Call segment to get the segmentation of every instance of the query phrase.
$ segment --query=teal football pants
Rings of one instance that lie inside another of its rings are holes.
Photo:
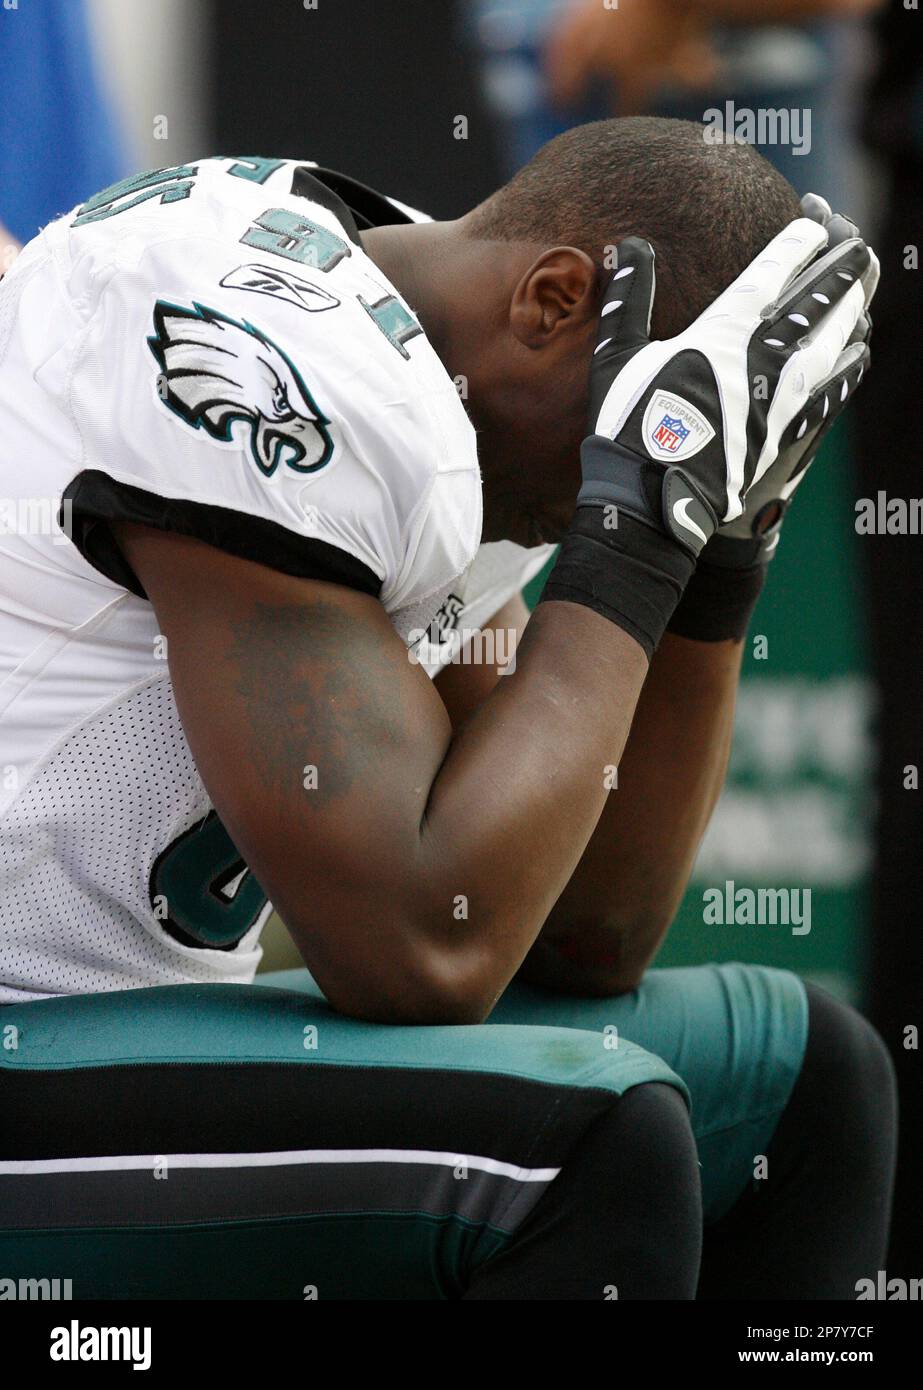
[[[484,1025],[464,1027],[388,1027],[346,1019],[331,1011],[306,970],[263,976],[252,986],[172,986],[6,1006],[0,1021],[0,1278],[71,1278],[75,1297],[245,1298],[458,1297],[484,1262],[509,1246],[590,1127],[630,1088],[654,1081],[673,1087],[690,1103],[707,1221],[719,1219],[743,1192],[790,1096],[804,1055],[807,1015],[804,989],[794,975],[758,966],[723,965],[649,972],[637,992],[615,999],[570,999],[514,984]]]

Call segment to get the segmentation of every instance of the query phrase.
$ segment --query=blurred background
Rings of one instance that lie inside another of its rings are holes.
[[[730,776],[682,909],[659,959],[661,965],[733,958],[788,966],[821,982],[869,1013],[891,1047],[901,1080],[904,1139],[890,1276],[923,1277],[923,1209],[914,1172],[923,1159],[923,1113],[916,1032],[923,1018],[919,709],[923,686],[923,575],[919,535],[856,533],[859,498],[911,498],[922,493],[912,423],[920,398],[919,348],[909,340],[923,312],[918,266],[923,140],[920,15],[902,0],[384,0],[140,0],[1,0],[0,22],[0,224],[25,241],[45,222],[126,173],[212,154],[305,157],[346,172],[438,217],[456,217],[492,191],[554,134],[578,122],[610,114],[656,113],[733,126],[736,113],[787,113],[753,141],[802,193],[813,189],[853,216],[877,246],[883,266],[870,379],[831,439],[794,508],[751,629]],[[702,891],[731,879],[737,886],[811,889],[811,929],[703,925]],[[298,961],[277,922],[266,935],[266,969]]]

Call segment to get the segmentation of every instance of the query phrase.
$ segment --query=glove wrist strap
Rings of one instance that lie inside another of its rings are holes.
[[[702,641],[743,640],[766,577],[767,567],[775,552],[784,508],[781,508],[774,526],[763,534],[749,537],[717,534],[713,536],[701,555],[695,572],[670,620],[669,630],[675,634]]]
[[[694,640],[709,642],[743,640],[766,577],[767,564],[759,561],[746,566],[726,564],[727,552],[722,556],[722,563],[712,563],[713,540],[708,546],[669,621],[669,632]],[[753,543],[721,537],[722,542],[752,548]]]
[[[634,637],[650,659],[694,569],[694,558],[662,531],[620,510],[617,529],[607,529],[605,507],[587,502],[578,507],[541,597],[541,601],[559,600],[583,604],[615,624]]]
[[[698,488],[681,468],[662,465],[621,447],[618,442],[601,435],[592,435],[584,440],[581,450],[582,486],[578,495],[578,505],[588,504],[617,510],[665,534],[695,558],[715,531],[717,524],[715,513]]]

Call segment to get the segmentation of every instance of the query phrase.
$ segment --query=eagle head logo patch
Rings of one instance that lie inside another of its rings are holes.
[[[242,421],[248,432],[250,450],[254,463],[265,476],[271,476],[281,464],[303,474],[323,468],[333,453],[333,442],[327,428],[329,421],[319,410],[295,365],[273,341],[246,320],[238,321],[198,303],[186,308],[158,299],[153,313],[155,332],[146,340],[159,368],[156,384],[158,398],[187,424],[224,443],[233,442],[232,425]]]

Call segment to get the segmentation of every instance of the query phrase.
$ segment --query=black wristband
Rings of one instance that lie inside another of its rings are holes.
[[[579,505],[539,601],[562,600],[586,605],[629,633],[651,657],[694,569],[695,559],[669,536],[620,511],[617,528],[608,529],[604,509],[597,505]]]
[[[736,568],[710,563],[706,548],[668,624],[669,632],[691,639],[707,642],[743,639],[766,577],[766,565],[762,563]]]

